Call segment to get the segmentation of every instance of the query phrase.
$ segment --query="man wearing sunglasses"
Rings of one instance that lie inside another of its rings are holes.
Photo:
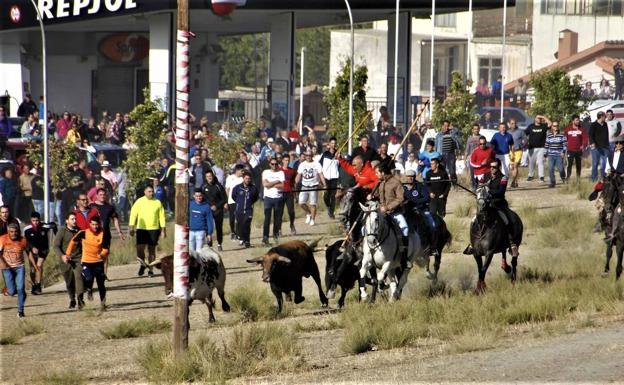
[[[487,139],[483,136],[479,137],[478,147],[473,150],[470,156],[470,166],[473,171],[474,177],[474,181],[473,186],[475,186],[482,181],[485,175],[490,172],[490,162],[495,159],[495,155],[493,149],[487,146]]]
[[[269,245],[269,232],[272,213],[274,215],[273,234],[274,239],[277,244],[281,229],[281,225],[284,205],[283,194],[285,175],[281,169],[277,157],[270,160],[270,169],[262,171],[262,182],[264,189],[264,214],[263,237],[262,241],[264,245]]]

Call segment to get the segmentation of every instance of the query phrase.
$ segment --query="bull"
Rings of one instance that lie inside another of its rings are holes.
[[[328,301],[323,291],[321,283],[319,270],[316,262],[314,258],[314,249],[318,243],[318,240],[313,242],[309,245],[301,241],[293,240],[269,249],[263,256],[247,260],[248,263],[256,263],[262,266],[262,280],[270,284],[271,290],[275,296],[277,301],[278,312],[281,312],[283,304],[283,294],[287,295],[294,291],[294,303],[297,304],[304,302],[305,298],[302,294],[302,279],[312,277],[318,287],[318,291],[321,303],[323,307],[328,306]]]
[[[359,269],[360,267],[358,252],[351,242],[345,244],[345,240],[339,240],[327,246],[325,253],[326,259],[325,283],[327,290],[327,297],[331,299],[335,296],[336,287],[340,286],[341,290],[341,294],[338,300],[338,304],[339,308],[344,307],[345,299],[348,291],[354,287],[356,282],[359,282],[359,286],[363,287],[367,282],[373,285],[373,293],[369,299],[370,303],[375,301],[377,290],[377,286],[376,281],[369,279],[364,280],[360,279]],[[362,300],[361,292],[358,292],[358,301]],[[371,276],[375,276],[374,271]]]
[[[209,323],[214,323],[215,321],[213,310],[215,303],[211,293],[216,289],[224,312],[230,312],[230,307],[225,298],[224,292],[226,277],[226,271],[222,261],[220,255],[213,250],[209,246],[205,246],[198,252],[194,251],[190,251],[189,256],[189,280],[190,294],[188,304],[190,306],[194,300],[199,300],[207,305],[209,314]],[[173,290],[173,255],[167,255],[151,263],[149,266],[154,267],[162,271],[165,282],[165,291],[170,297]]]

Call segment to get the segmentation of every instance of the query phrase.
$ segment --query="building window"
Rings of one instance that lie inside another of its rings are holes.
[[[436,27],[440,27],[455,28],[456,26],[456,14],[452,13],[448,14],[435,15],[435,25]]]
[[[568,14],[569,15],[598,15],[609,16],[613,15],[618,16],[624,15],[623,0],[541,0],[540,11],[543,14],[558,15]]]
[[[502,58],[497,58],[488,57],[484,58],[479,58],[479,81],[483,78],[490,87],[492,82],[498,78],[501,73],[502,65]]]

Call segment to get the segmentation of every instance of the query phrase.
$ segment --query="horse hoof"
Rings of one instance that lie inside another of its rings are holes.
[[[327,293],[327,298],[330,299],[334,299],[335,295],[335,291],[333,290],[329,290]]]
[[[503,269],[507,275],[512,273],[512,269],[510,265],[508,264],[506,260],[503,260],[501,264],[501,269]]]
[[[427,271],[426,274],[426,278],[430,280],[434,280],[436,279],[436,275],[435,275],[429,271]]]
[[[363,289],[361,289],[360,292],[360,298],[361,300],[365,300],[369,297],[368,296],[367,292]]]
[[[475,291],[475,294],[478,295],[483,294],[486,290],[487,286],[484,281],[478,281],[477,284]]]

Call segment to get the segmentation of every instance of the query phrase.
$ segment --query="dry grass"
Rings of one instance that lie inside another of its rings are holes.
[[[22,338],[27,336],[40,334],[44,332],[45,330],[44,326],[41,322],[29,320],[21,320],[11,329],[4,331],[0,337],[0,345],[11,345],[18,344]]]
[[[587,200],[589,195],[594,189],[595,183],[590,180],[584,179],[578,180],[574,179],[557,190],[560,194],[571,194],[575,195],[578,199],[583,200]]]
[[[325,319],[308,322],[296,322],[293,326],[293,330],[296,332],[309,332],[330,330],[339,329],[343,327],[339,320],[335,317],[328,318],[326,317]]]
[[[236,288],[229,296],[229,302],[233,311],[239,312],[241,317],[241,322],[253,322],[261,320],[272,320],[284,317],[290,315],[290,307],[285,304],[281,313],[277,313],[276,301],[273,295],[265,288],[254,285],[252,286],[241,286]]]
[[[154,317],[151,318],[141,318],[133,320],[125,321],[120,322],[113,326],[105,329],[101,329],[100,332],[106,339],[114,339],[135,338],[147,335],[165,332],[171,330],[171,322]]]
[[[470,198],[465,200],[461,203],[456,206],[453,211],[454,215],[458,218],[465,218],[470,217],[472,213],[476,211],[476,203],[474,199]]]
[[[79,385],[86,384],[87,380],[84,375],[72,369],[62,370],[64,371],[51,372],[37,376],[31,381],[35,385]]]
[[[161,383],[179,383],[183,382],[212,383],[223,383],[230,379],[243,376],[274,374],[296,370],[304,365],[299,350],[296,335],[284,327],[271,324],[262,325],[240,326],[234,329],[231,337],[220,346],[213,342],[206,336],[201,336],[191,343],[187,353],[182,357],[174,358],[171,349],[170,342],[165,340],[149,343],[137,354],[137,361],[147,379],[152,382]]]

